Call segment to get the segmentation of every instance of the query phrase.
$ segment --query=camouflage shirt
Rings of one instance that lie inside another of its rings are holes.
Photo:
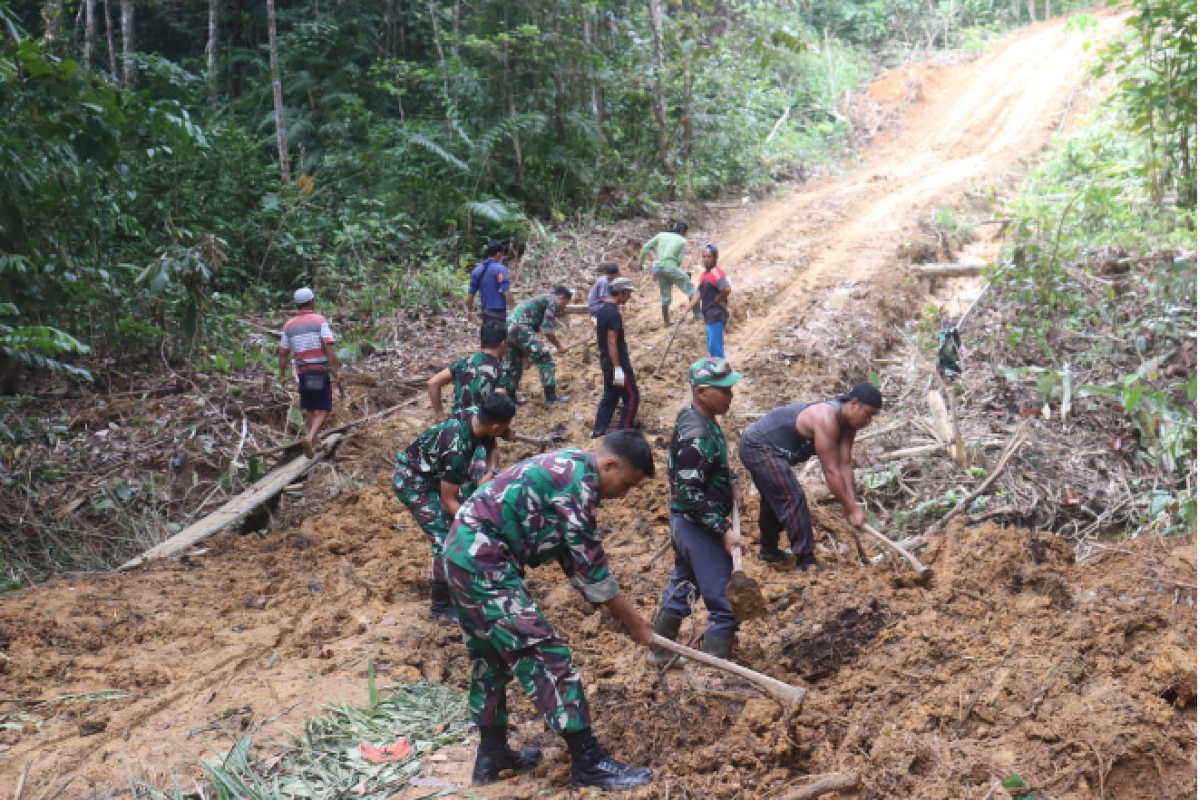
[[[473,452],[481,446],[490,451],[495,445],[495,437],[476,437],[472,430],[471,421],[476,409],[469,408],[454,415],[428,429],[397,456],[393,486],[414,491],[439,491],[441,481],[461,486],[468,481]]]
[[[592,603],[603,603],[621,594],[596,531],[596,510],[600,503],[599,473],[593,454],[583,450],[565,449],[528,459],[500,473],[463,504],[447,538],[444,557],[465,570],[484,576],[515,571],[557,561],[573,585]]]
[[[719,423],[705,417],[690,404],[678,414],[669,450],[667,468],[671,486],[671,511],[683,515],[696,525],[718,534],[723,534],[731,527],[728,517],[732,510],[733,488],[738,479],[730,467],[726,440]]]
[[[520,304],[510,313],[508,321],[510,325],[520,325],[528,327],[536,331],[540,329],[546,333],[555,333],[557,322],[557,310],[558,300],[555,294],[547,294],[530,299]]]
[[[456,414],[466,409],[480,406],[484,398],[502,388],[511,395],[513,391],[508,373],[500,359],[488,353],[478,352],[468,357],[460,359],[449,367],[454,383],[452,413]]]

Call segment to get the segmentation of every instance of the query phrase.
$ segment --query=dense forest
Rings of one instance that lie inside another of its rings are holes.
[[[852,92],[877,70],[940,47],[978,47],[997,31],[1064,11],[1062,0],[998,0],[871,2],[674,2],[670,0],[569,2],[246,2],[242,0],[47,0],[0,4],[0,108],[0,343],[5,393],[14,394],[28,365],[88,379],[99,365],[162,354],[173,360],[234,329],[249,310],[273,306],[281,289],[308,282],[349,308],[368,300],[374,313],[436,302],[461,281],[462,269],[489,236],[527,237],[568,221],[653,212],[662,201],[706,197],[803,175],[806,166],[846,155],[859,133],[848,111]],[[1188,132],[1175,133],[1187,99],[1168,74],[1167,97],[1146,96],[1147,78],[1139,72],[1131,89],[1159,136],[1158,173],[1175,180],[1193,173]],[[1184,5],[1144,1],[1140,70],[1160,70],[1159,51],[1175,46],[1158,19]]]

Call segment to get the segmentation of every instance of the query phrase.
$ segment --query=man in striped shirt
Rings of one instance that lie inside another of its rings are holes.
[[[304,287],[293,293],[297,312],[284,326],[279,349],[279,373],[281,381],[285,381],[289,354],[293,357],[299,386],[300,404],[305,416],[307,434],[301,441],[306,456],[312,458],[321,430],[332,411],[332,390],[334,380],[341,386],[340,368],[334,346],[334,338],[328,319],[314,311],[314,295],[311,289]]]

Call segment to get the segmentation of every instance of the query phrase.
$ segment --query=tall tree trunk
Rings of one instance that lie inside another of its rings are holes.
[[[95,48],[96,21],[95,18],[95,0],[85,0],[85,25],[83,59],[82,67],[85,72],[90,72]]]
[[[658,141],[659,145],[658,162],[670,175],[675,173],[668,161],[669,151],[669,140],[666,115],[664,81],[664,68],[660,18],[657,0],[647,0],[653,48],[654,68],[654,77],[655,113],[658,129]]]
[[[134,41],[134,11],[133,0],[120,0],[122,44],[122,85],[129,90],[134,89],[136,84],[135,68],[133,63]]]
[[[290,184],[291,180],[284,112],[280,68],[279,66],[275,4],[275,0],[266,0],[268,23],[270,66],[275,114],[276,136],[280,165],[281,177],[284,184]]]
[[[437,11],[436,4],[431,0],[428,6],[434,37],[435,47],[438,55],[445,102],[454,110],[457,117],[456,106],[450,92],[448,71],[437,18]],[[451,121],[448,117],[447,124],[449,128]]]
[[[590,92],[590,109],[594,128],[599,139],[602,144],[607,144],[604,126],[604,121],[599,88],[593,70],[587,68],[585,72]],[[589,58],[594,54],[597,48],[592,21],[593,10],[589,8],[583,8],[582,13],[584,40]]]
[[[216,107],[218,98],[218,64],[217,51],[219,39],[218,14],[219,0],[209,0],[209,23],[208,40],[206,45],[208,94],[210,105]]]
[[[43,8],[44,32],[45,39],[51,51],[56,51],[61,38],[62,19],[64,11],[63,0],[45,0]]]
[[[1044,19],[1049,20],[1051,16],[1051,0],[1045,0],[1044,7]]]
[[[112,17],[110,4],[110,0],[103,0],[105,20],[107,45],[109,59],[111,79],[114,83],[119,81],[116,50]]]
[[[1031,25],[1037,21],[1036,12],[1036,0],[1028,0],[1028,9]]]

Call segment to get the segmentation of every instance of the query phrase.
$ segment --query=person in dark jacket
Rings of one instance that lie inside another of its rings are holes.
[[[619,403],[624,405],[616,429],[632,428],[636,420],[640,397],[626,343],[621,307],[631,299],[635,288],[631,280],[627,278],[618,278],[609,286],[610,296],[603,302],[596,319],[597,342],[604,383],[604,387],[593,429],[592,438],[603,437],[608,431]]]

